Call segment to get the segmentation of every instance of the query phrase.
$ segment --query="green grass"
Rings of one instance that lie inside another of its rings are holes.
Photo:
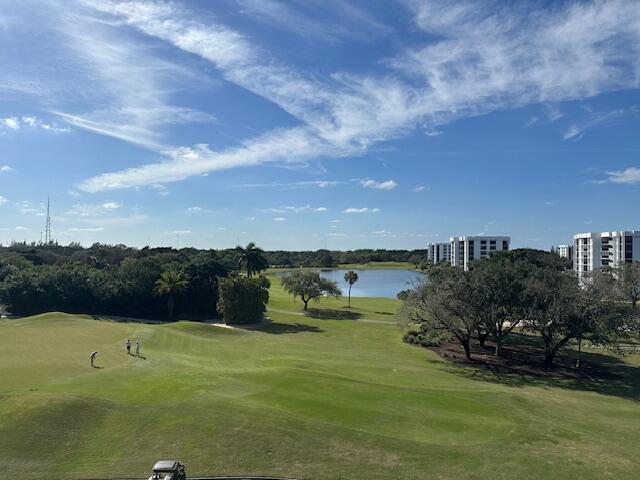
[[[0,322],[0,471],[9,479],[67,479],[106,476],[144,477],[155,460],[174,458],[184,461],[190,474],[267,474],[313,479],[475,479],[636,478],[640,467],[640,387],[638,379],[640,356],[627,358],[623,377],[600,384],[504,376],[500,378],[449,364],[429,351],[403,344],[397,326],[345,320],[315,318],[271,311],[275,323],[258,331],[235,331],[188,321],[156,325],[118,322],[56,313]],[[386,318],[399,306],[396,300],[354,299],[355,311],[364,318]],[[271,297],[275,308],[300,313],[301,303],[293,303],[275,281]],[[128,356],[123,349],[126,338],[142,340],[144,360]],[[345,311],[344,299],[322,300],[315,308]],[[87,356],[95,348],[101,369],[91,369]]]

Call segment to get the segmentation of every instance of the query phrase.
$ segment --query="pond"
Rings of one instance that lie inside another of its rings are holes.
[[[372,297],[395,298],[400,291],[410,288],[413,283],[423,278],[425,274],[417,271],[405,269],[353,269],[358,275],[358,281],[352,286],[351,297]],[[348,285],[344,279],[344,275],[350,270],[340,269],[334,269],[332,270],[317,270],[323,278],[335,281],[345,296],[348,294]],[[276,272],[275,275],[280,276],[287,276],[291,272]]]

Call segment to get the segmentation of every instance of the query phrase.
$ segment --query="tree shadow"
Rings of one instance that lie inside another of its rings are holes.
[[[305,313],[306,316],[313,318],[320,319],[343,320],[355,320],[360,319],[362,315],[356,312],[332,309],[323,309],[309,308]]]
[[[291,324],[285,323],[270,323],[270,324],[255,330],[265,333],[272,334],[284,334],[303,333],[307,332],[314,333],[321,333],[325,331],[315,326],[298,323]]]
[[[376,311],[374,312],[377,314],[390,316],[394,316],[395,314],[390,312]]]
[[[110,321],[120,323],[131,323],[154,324],[158,324],[175,323],[168,320],[162,320],[147,318],[140,318],[119,316],[105,315],[90,315],[93,320],[105,321]]]
[[[473,380],[489,382],[515,387],[534,386],[548,388],[559,388],[591,392],[640,401],[640,368],[625,362],[623,358],[598,352],[582,352],[580,369],[575,367],[577,352],[571,349],[566,349],[557,354],[554,370],[544,370],[542,350],[536,339],[523,335],[515,336],[504,349],[504,358],[496,359],[492,355],[493,349],[489,344],[483,349],[477,344],[472,350],[473,360],[466,360],[460,348],[451,344],[433,349],[452,362],[445,368],[451,373],[464,376]]]

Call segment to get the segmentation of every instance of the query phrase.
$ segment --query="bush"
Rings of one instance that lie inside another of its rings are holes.
[[[225,323],[229,325],[237,325],[258,323],[262,321],[263,315],[266,310],[266,304],[268,303],[269,295],[268,289],[270,285],[269,281],[265,277],[253,278],[241,277],[233,276],[235,277],[221,278],[219,281],[219,297],[217,305],[218,311],[223,317]]]
[[[405,343],[419,345],[423,347],[435,347],[440,345],[444,341],[448,339],[447,335],[440,332],[429,331],[421,326],[420,331],[412,330],[407,331],[403,336],[403,340]]]
[[[412,291],[412,289],[407,289],[400,291],[397,295],[397,299],[404,301],[406,301],[409,297]]]

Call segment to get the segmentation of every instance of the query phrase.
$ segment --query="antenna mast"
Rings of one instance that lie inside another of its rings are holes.
[[[47,205],[46,222],[44,236],[44,244],[47,245],[51,244],[52,241],[51,236],[51,227],[50,206],[50,201],[49,196],[47,200]]]

